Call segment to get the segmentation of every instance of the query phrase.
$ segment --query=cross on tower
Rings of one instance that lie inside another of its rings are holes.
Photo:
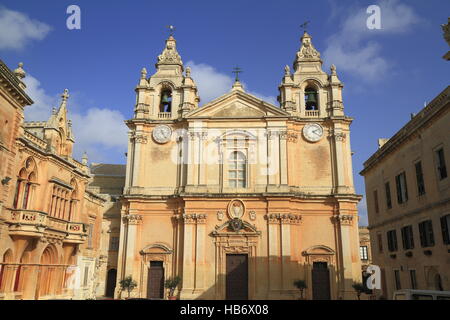
[[[67,101],[68,97],[69,99],[68,89],[65,89],[62,95],[61,96],[63,101]]]
[[[166,27],[169,31],[171,37],[172,35],[173,37],[174,30],[175,32],[175,27],[172,25],[170,25]]]
[[[307,21],[305,22],[299,26],[304,29],[304,32],[306,32],[308,24],[311,22],[309,21]]]
[[[239,80],[239,73],[242,73],[243,72],[241,68],[237,67],[235,67],[232,72],[233,73],[235,73],[235,81],[238,82]]]

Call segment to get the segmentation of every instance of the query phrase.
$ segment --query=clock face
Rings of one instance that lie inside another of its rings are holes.
[[[153,131],[152,135],[154,140],[159,143],[165,143],[169,141],[171,137],[172,133],[172,131],[170,127],[165,125],[158,125]]]
[[[316,123],[311,123],[313,124],[307,124],[303,129],[303,134],[306,139],[311,142],[315,142],[320,140],[322,138],[323,134],[323,130],[322,126]]]

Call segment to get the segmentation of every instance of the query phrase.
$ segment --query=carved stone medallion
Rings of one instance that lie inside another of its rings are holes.
[[[240,219],[244,216],[245,212],[245,207],[244,203],[240,200],[239,199],[235,199],[231,201],[230,202],[228,206],[228,214],[231,220],[232,219],[236,219],[234,218]]]

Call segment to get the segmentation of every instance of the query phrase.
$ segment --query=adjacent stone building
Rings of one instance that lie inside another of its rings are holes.
[[[40,122],[24,122],[24,107],[32,107],[33,102],[24,91],[26,87],[22,80],[26,76],[21,64],[13,73],[4,63],[0,61],[0,200],[0,299],[42,299],[65,298],[85,299],[95,297],[94,279],[97,274],[98,258],[104,199],[95,193],[85,189],[91,179],[86,161],[79,162],[72,158],[74,139],[70,121],[67,117],[68,90],[63,91],[59,108],[54,108],[49,120]]]
[[[353,119],[345,115],[342,97],[342,84],[333,65],[329,74],[323,71],[319,52],[314,47],[306,31],[301,39],[301,47],[296,54],[292,70],[286,65],[280,86],[279,107],[247,93],[237,78],[230,92],[199,108],[199,95],[190,68],[185,68],[176,47],[176,40],[170,36],[157,60],[155,73],[149,77],[145,68],[141,72],[133,118],[126,122],[130,129],[125,186],[122,201],[117,281],[131,275],[139,284],[131,294],[136,297],[165,298],[167,293],[163,286],[164,279],[179,275],[182,279],[179,295],[181,299],[298,299],[298,291],[293,285],[294,280],[303,279],[309,285],[305,296],[310,299],[351,299],[356,297],[351,284],[361,281],[361,266],[359,248],[357,204],[361,197],[354,192],[350,140],[350,125]],[[116,298],[121,290],[116,289]]]
[[[448,165],[450,157],[450,87],[448,87],[417,114],[412,116],[411,120],[390,139],[380,139],[379,148],[364,164],[362,174],[365,180],[373,264],[381,266],[382,290],[377,293],[391,300],[394,290],[408,289],[450,290],[450,182]]]

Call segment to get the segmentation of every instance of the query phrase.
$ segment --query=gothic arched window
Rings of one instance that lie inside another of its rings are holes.
[[[161,93],[160,112],[171,112],[172,102],[172,93],[170,89],[163,89]]]
[[[25,164],[25,167],[20,170],[17,181],[14,199],[13,202],[13,207],[16,209],[28,209],[30,206],[30,199],[32,199],[32,194],[34,193],[36,185],[36,167],[34,161],[30,158],[28,158]]]
[[[228,161],[228,173],[229,187],[234,188],[246,188],[246,158],[243,152],[235,151],[230,154]]]
[[[318,105],[318,95],[317,90],[311,87],[307,87],[305,90],[305,110],[310,111],[315,111],[319,110]]]

